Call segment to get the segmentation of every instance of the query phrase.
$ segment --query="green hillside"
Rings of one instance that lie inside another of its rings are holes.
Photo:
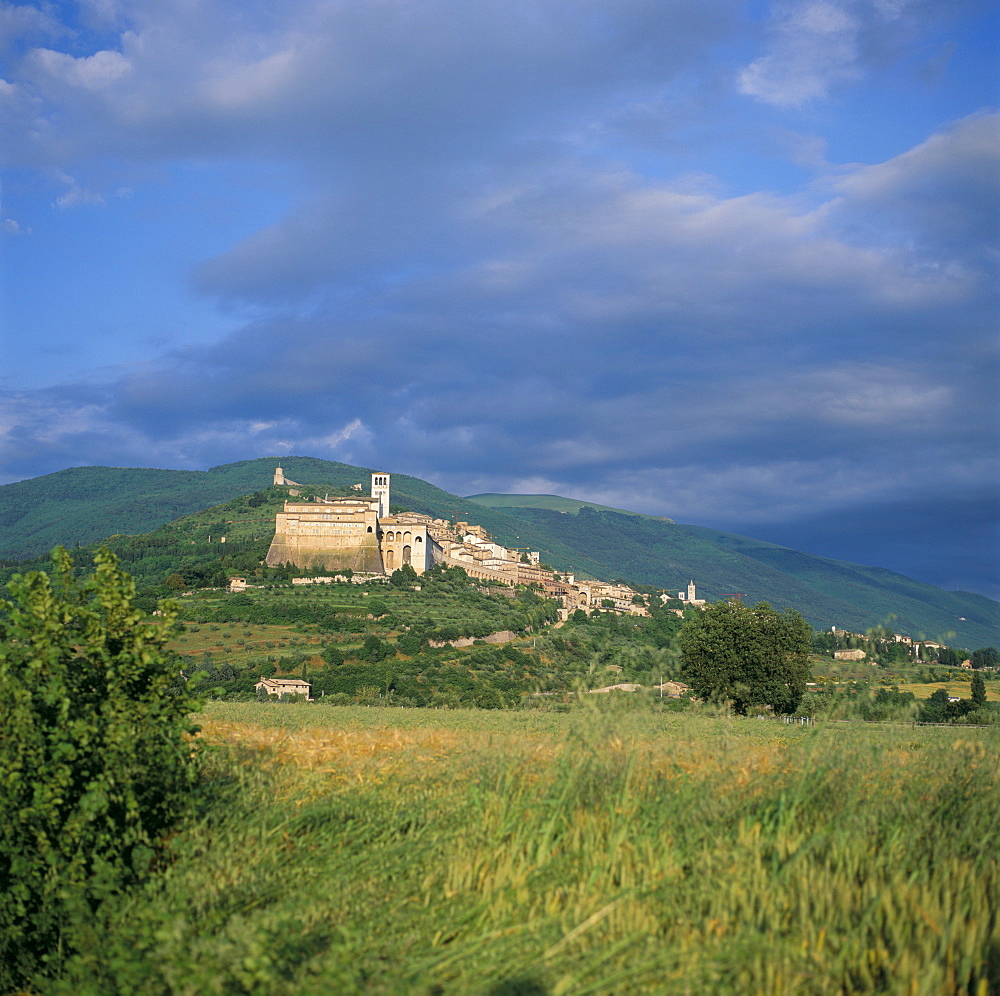
[[[583,506],[596,511],[605,511],[654,519],[661,521],[671,522],[674,520],[660,516],[649,516],[645,514],[577,499],[567,498],[561,496],[544,494],[540,495],[529,495],[485,493],[469,496],[467,500],[492,508],[538,508],[573,514],[578,513]]]
[[[895,631],[970,647],[994,645],[1000,634],[1000,603],[973,593],[949,592],[883,569],[830,560],[729,533],[657,519],[582,507],[573,515],[546,508],[505,506],[506,513],[541,531],[565,547],[585,551],[604,566],[600,577],[619,577],[641,584],[680,589],[692,578],[698,583],[699,596],[714,600],[737,592],[751,602],[766,600],[777,606],[797,608],[816,628],[837,627],[861,632],[895,615]]]
[[[479,523],[505,545],[539,551],[543,561],[564,572],[679,590],[694,578],[701,596],[713,600],[738,592],[747,600],[797,608],[816,628],[839,627],[860,632],[895,615],[895,631],[972,648],[1000,644],[1000,603],[976,594],[944,591],[889,571],[817,557],[754,539],[554,496],[456,496],[414,476],[392,473],[392,505],[439,517]],[[0,556],[8,563],[44,554],[55,544],[88,545],[114,536],[110,544],[142,582],[154,583],[177,571],[212,576],[231,570],[248,570],[264,556],[285,491],[270,487],[275,466],[281,465],[287,477],[309,486],[307,493],[347,494],[359,482],[367,489],[371,469],[305,457],[269,457],[229,464],[201,472],[89,467],[72,469],[0,488]],[[226,534],[225,550],[217,541]]]

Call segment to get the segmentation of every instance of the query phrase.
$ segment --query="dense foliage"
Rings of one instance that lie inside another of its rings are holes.
[[[90,919],[103,900],[148,872],[160,836],[184,812],[194,774],[190,714],[196,703],[175,686],[175,674],[162,648],[174,626],[175,607],[165,604],[154,620],[133,607],[134,586],[108,551],[97,554],[91,578],[77,583],[68,553],[55,550],[52,575],[36,571],[9,584],[10,599],[0,601],[0,699],[3,711],[3,735],[0,741],[0,990],[8,991],[57,969],[61,960],[88,937]]]
[[[689,618],[679,637],[685,679],[699,697],[713,701],[730,701],[738,714],[744,714],[750,706],[768,706],[778,713],[794,713],[805,691],[809,675],[810,628],[800,615],[790,610],[780,614],[765,602],[749,607],[732,600],[713,604]]]

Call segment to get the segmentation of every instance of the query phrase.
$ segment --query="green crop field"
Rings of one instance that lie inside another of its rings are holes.
[[[843,724],[806,728],[775,721],[671,713],[601,698],[567,712],[394,709],[275,703],[210,703],[202,719],[206,775],[201,812],[171,838],[160,873],[139,889],[105,905],[93,925],[93,944],[69,962],[58,992],[410,994],[837,993],[976,994],[1000,993],[997,837],[1000,830],[1000,736],[996,730]]]

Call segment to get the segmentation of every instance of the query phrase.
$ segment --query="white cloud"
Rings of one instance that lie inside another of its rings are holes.
[[[31,229],[23,228],[17,220],[9,217],[0,219],[0,236],[17,236],[31,233]]]
[[[796,108],[813,101],[825,100],[838,90],[860,80],[872,69],[891,61],[906,49],[906,43],[936,19],[946,17],[948,5],[931,4],[916,0],[774,0],[767,29],[765,52],[742,70],[737,81],[739,91],[762,102],[785,108]]]
[[[104,196],[95,191],[83,188],[71,181],[70,187],[54,201],[53,206],[63,210],[83,205],[104,205]]]
[[[860,77],[858,35],[861,28],[857,19],[845,6],[829,0],[783,3],[775,14],[769,53],[753,61],[739,76],[739,92],[774,105],[797,107],[809,101],[826,97],[832,87],[855,81]]]
[[[55,50],[38,48],[29,54],[28,61],[35,64],[40,72],[57,82],[91,91],[102,90],[121,80],[131,72],[132,64],[118,51],[104,50],[85,57],[75,57]]]
[[[1000,233],[1000,112],[976,114],[953,123],[911,149],[883,163],[855,167],[845,175],[831,181],[834,190],[843,195],[829,204],[830,219],[863,238],[908,244],[924,252],[932,252],[939,260],[946,255],[957,261],[994,253]]]

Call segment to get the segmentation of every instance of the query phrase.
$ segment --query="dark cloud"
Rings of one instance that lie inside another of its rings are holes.
[[[718,526],[744,532],[749,525],[753,536],[795,548],[803,548],[822,556],[893,569],[950,590],[972,590],[1000,600],[1000,588],[996,566],[1000,557],[1000,530],[997,525],[1000,509],[996,492],[978,494],[964,489],[944,487],[930,474],[924,488],[912,497],[877,503],[866,503],[816,516],[775,523],[752,523],[719,519]]]

